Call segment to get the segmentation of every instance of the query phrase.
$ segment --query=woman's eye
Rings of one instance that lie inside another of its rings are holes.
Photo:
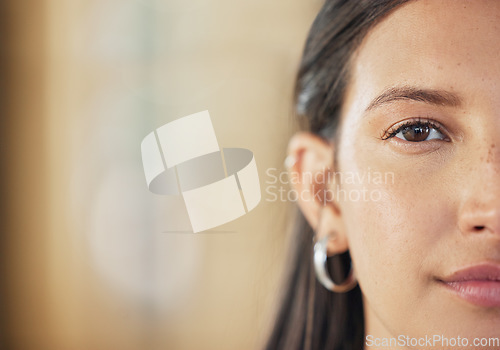
[[[420,125],[416,125],[406,126],[394,135],[395,136],[401,139],[412,142],[417,142],[426,141],[434,139],[445,139],[444,135],[436,129],[428,125]]]
[[[389,139],[395,136],[396,137],[402,140],[410,142],[418,142],[427,141],[435,139],[440,140],[447,140],[447,138],[441,130],[439,126],[429,121],[409,121],[397,127],[391,129],[384,132],[383,140]]]

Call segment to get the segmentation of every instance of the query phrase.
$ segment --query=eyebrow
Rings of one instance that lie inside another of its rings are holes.
[[[366,109],[368,111],[392,102],[402,100],[408,100],[422,102],[435,105],[444,106],[457,107],[462,104],[462,99],[457,94],[444,90],[422,89],[404,86],[402,87],[393,87],[386,90],[372,101]]]

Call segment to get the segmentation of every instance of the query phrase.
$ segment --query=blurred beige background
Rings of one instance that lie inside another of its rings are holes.
[[[221,349],[258,349],[267,333],[279,289],[280,274],[285,264],[287,201],[274,201],[267,191],[268,169],[282,171],[287,139],[296,127],[290,118],[292,85],[307,31],[321,4],[319,0],[238,0],[13,0],[5,2],[6,72],[4,83],[7,89],[2,172],[5,176],[3,205],[5,220],[2,242],[3,344],[6,349],[93,349]],[[221,147],[246,147],[254,152],[261,182],[262,200],[258,207],[245,216],[217,228],[218,232],[193,234],[165,232],[185,230],[186,217],[178,198],[153,195],[148,191],[142,170],[140,143],[147,133],[174,119],[208,109]]]

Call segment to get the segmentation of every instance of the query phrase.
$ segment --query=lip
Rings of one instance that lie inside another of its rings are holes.
[[[460,269],[454,272],[450,275],[438,280],[443,283],[445,287],[458,296],[470,303],[485,307],[500,307],[500,264],[483,263]]]

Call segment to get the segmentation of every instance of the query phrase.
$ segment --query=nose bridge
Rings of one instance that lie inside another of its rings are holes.
[[[460,230],[464,233],[488,232],[495,233],[500,239],[500,137],[492,138],[487,142],[483,140],[477,150],[466,163],[470,165],[465,171],[467,171],[467,188],[460,212],[459,223]]]

